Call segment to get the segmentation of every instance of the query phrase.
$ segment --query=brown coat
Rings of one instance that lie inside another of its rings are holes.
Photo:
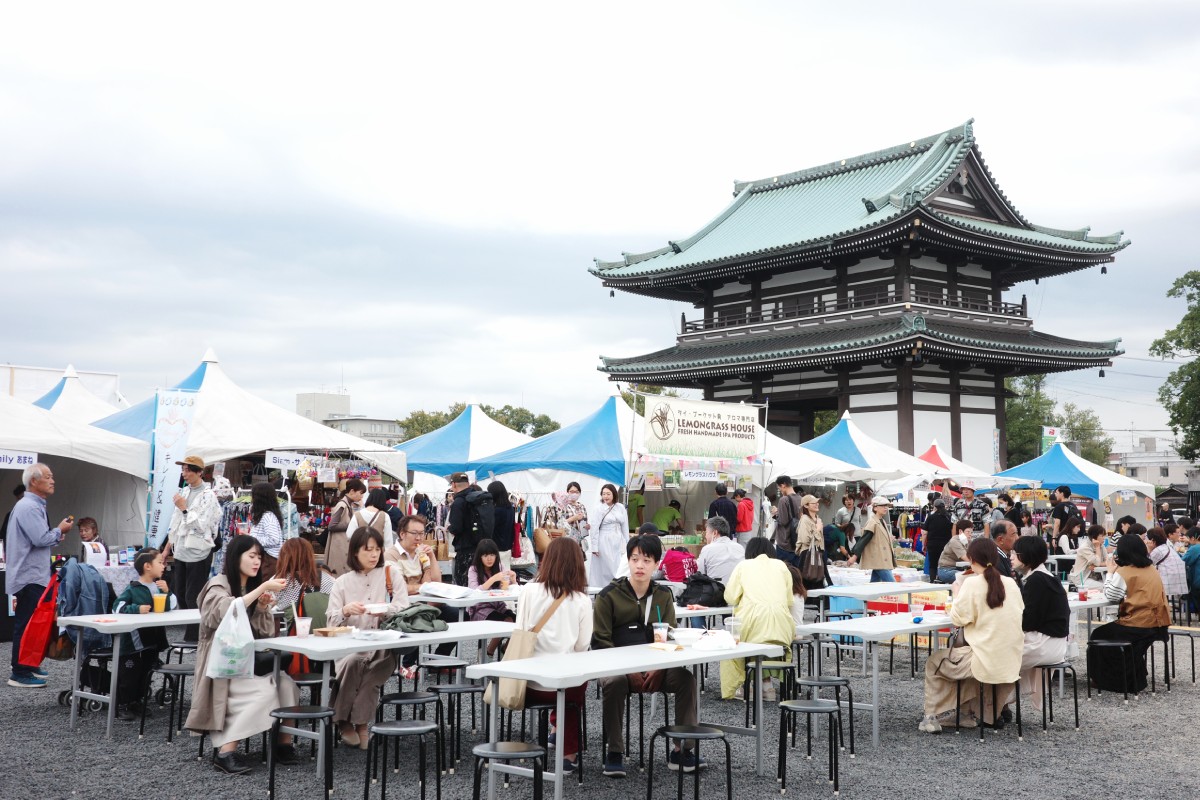
[[[230,679],[211,679],[205,673],[209,654],[215,632],[234,598],[225,575],[216,575],[203,587],[197,599],[201,614],[199,640],[195,664],[191,704],[185,727],[193,732],[218,731],[224,730]],[[275,634],[275,625],[270,606],[262,606],[256,603],[249,619],[255,638],[267,638]]]
[[[881,519],[873,515],[864,527],[860,536],[866,535],[867,531],[874,531],[874,535],[867,544],[858,561],[859,567],[864,570],[885,569],[894,569],[895,565],[894,553],[892,548],[894,539]]]

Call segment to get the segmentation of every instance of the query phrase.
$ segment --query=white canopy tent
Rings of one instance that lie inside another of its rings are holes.
[[[111,546],[139,545],[143,542],[147,484],[150,456],[148,443],[75,422],[11,397],[0,395],[0,448],[34,453],[54,471],[57,491],[48,501],[48,513],[52,524],[68,515],[97,518],[102,538]],[[12,504],[11,489],[21,481],[20,470],[2,470],[0,476],[4,483],[0,496],[0,507],[6,511]],[[63,552],[74,553],[79,543],[74,529],[62,547]]]
[[[51,412],[56,415],[77,422],[87,424],[112,415],[122,409],[105,401],[94,394],[83,385],[73,365],[68,365],[60,381],[48,392],[33,402],[33,405]]]
[[[409,469],[414,472],[413,491],[430,495],[435,504],[447,489],[449,475],[459,471],[468,472],[473,470],[472,463],[490,455],[518,447],[533,440],[530,436],[512,429],[492,419],[477,404],[471,403],[456,418],[439,429],[396,445],[394,449],[406,455]]]
[[[305,418],[262,399],[240,388],[220,368],[217,357],[210,348],[198,368],[174,388],[196,391],[198,395],[188,443],[188,452],[212,463],[273,449],[318,453],[347,453],[370,463],[387,473],[399,478],[405,475],[407,469],[405,455],[386,446],[350,435]],[[152,397],[128,409],[93,423],[98,427],[148,442],[152,440],[155,421],[155,401]],[[143,464],[143,472],[149,472],[149,457]]]

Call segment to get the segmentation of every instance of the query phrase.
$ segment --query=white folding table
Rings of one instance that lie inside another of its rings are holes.
[[[699,650],[694,647],[665,651],[638,645],[474,665],[467,667],[466,676],[472,679],[492,679],[491,742],[498,741],[498,678],[512,678],[528,680],[556,691],[558,720],[565,719],[565,693],[567,689],[601,678],[638,672],[676,667],[688,667],[735,658],[751,659],[755,662],[756,698],[756,726],[748,728],[702,723],[726,732],[756,737],[756,773],[762,776],[763,722],[761,679],[761,662],[764,657],[780,657],[786,651],[782,646],[742,642],[732,650]],[[553,773],[545,772],[543,778],[555,783],[555,800],[561,800],[564,776],[562,770],[564,736],[556,738]],[[499,772],[531,776],[531,768],[492,762],[489,771],[489,800],[496,800],[495,774]]]
[[[409,596],[409,603],[438,604],[458,610],[458,622],[463,622],[466,609],[484,603],[517,601],[519,597],[519,592],[510,590],[509,592],[474,590],[470,593],[461,597],[449,598],[433,595],[419,594]]]
[[[70,728],[75,729],[78,716],[78,699],[94,700],[108,706],[106,736],[110,738],[115,717],[122,634],[145,628],[199,624],[201,614],[198,608],[172,611],[142,614],[107,614],[58,617],[56,624],[61,627],[74,627],[78,629],[74,674],[72,679]],[[88,628],[113,637],[110,684],[109,695],[82,691],[79,686],[79,678],[83,663],[82,628]]]

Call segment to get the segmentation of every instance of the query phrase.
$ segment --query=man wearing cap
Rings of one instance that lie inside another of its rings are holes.
[[[215,492],[203,481],[204,461],[197,456],[189,456],[176,464],[182,466],[182,475],[186,486],[172,498],[175,508],[168,531],[168,540],[163,552],[165,556],[174,556],[173,576],[174,590],[182,609],[197,608],[197,597],[210,576],[213,551],[221,515],[221,510]],[[198,639],[199,625],[190,625],[185,628],[184,641],[195,643]]]
[[[973,487],[962,486],[960,498],[954,503],[952,516],[955,521],[962,519],[969,519],[972,523],[973,528],[972,539],[980,538],[985,535],[984,525],[991,512],[991,505],[981,498],[976,497]]]
[[[755,505],[752,499],[747,496],[747,492],[740,488],[734,492],[737,509],[737,524],[735,530],[737,541],[744,546],[747,541],[752,537]]]
[[[455,553],[453,564],[453,574],[454,582],[459,585],[467,586],[467,572],[473,561],[478,542],[474,516],[467,497],[471,487],[469,476],[460,472],[451,476],[452,489],[454,493],[448,516],[447,529],[452,536]]]
[[[884,495],[876,495],[872,501],[872,516],[863,529],[855,549],[855,555],[850,560],[852,564],[856,560],[861,569],[871,570],[871,582],[894,582],[895,558],[893,548],[894,539],[887,518],[892,502]]]
[[[953,535],[953,523],[946,510],[945,500],[939,496],[932,500],[932,509],[924,521],[925,537],[925,543],[926,571],[931,582],[936,578],[939,560],[943,551]]]
[[[653,513],[652,522],[659,531],[670,533],[675,531],[682,532],[682,518],[680,501],[672,500],[667,504]]]

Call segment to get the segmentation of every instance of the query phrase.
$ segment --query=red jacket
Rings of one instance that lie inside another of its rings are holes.
[[[744,497],[737,503],[737,524],[735,532],[740,533],[749,532],[753,529],[754,509],[754,502],[748,497]]]

